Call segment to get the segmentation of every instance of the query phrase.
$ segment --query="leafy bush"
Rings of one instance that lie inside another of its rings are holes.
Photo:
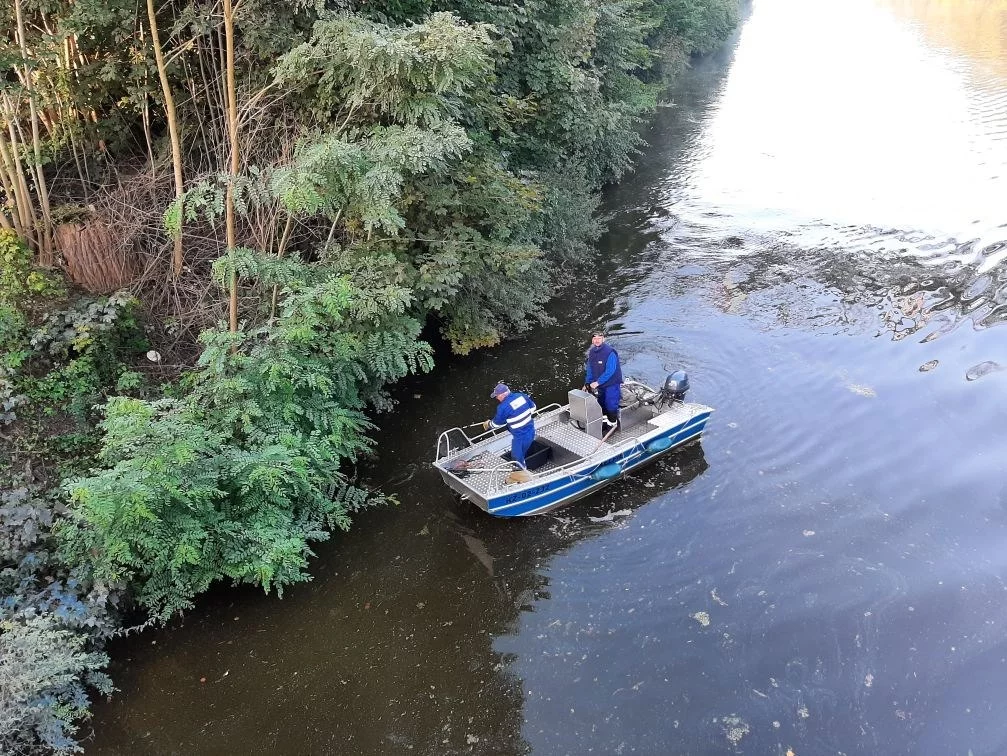
[[[141,337],[134,314],[137,301],[125,293],[118,293],[106,298],[81,297],[65,309],[45,315],[28,342],[32,353],[51,367],[47,372],[35,369],[35,374],[21,380],[23,393],[47,415],[66,408],[82,424],[89,420],[92,408],[103,401],[118,384],[121,375],[126,370],[121,360],[146,348],[146,341]],[[136,373],[125,384],[136,387]]]
[[[111,690],[110,680],[100,671],[108,661],[104,655],[93,651],[94,644],[112,633],[115,623],[112,612],[117,597],[99,584],[86,591],[73,570],[60,562],[54,555],[50,529],[61,508],[42,495],[36,487],[21,486],[0,492],[0,679],[0,753],[25,753],[41,747],[60,753],[80,750],[71,738],[79,723],[88,714],[87,686],[108,694]]]
[[[7,229],[0,229],[0,306],[17,304],[31,297],[49,297],[59,294],[63,288],[55,277],[34,269],[31,254],[27,247],[14,231]]]
[[[0,365],[0,427],[9,425],[15,421],[17,417],[15,410],[17,406],[24,401],[24,397],[15,393],[15,385],[9,380],[7,371]]]
[[[136,327],[134,309],[137,303],[133,297],[120,291],[108,297],[98,298],[83,297],[64,310],[46,315],[30,340],[31,346],[56,359],[66,359],[100,350],[114,351],[125,342],[133,338]],[[134,348],[141,349],[141,344],[137,341]]]
[[[689,53],[706,53],[711,51],[727,37],[737,24],[740,12],[739,0],[655,0],[657,9],[663,17],[659,28],[666,33],[670,32],[683,40]]]
[[[64,628],[52,616],[38,616],[19,621],[0,621],[0,751],[9,754],[34,752],[41,747],[58,754],[79,752],[83,750],[72,737],[80,722],[89,716],[89,701],[84,685],[89,685],[108,695],[112,690],[111,681],[101,670],[108,661],[104,654],[86,651],[87,637]]]
[[[29,345],[29,329],[28,322],[24,314],[15,307],[8,304],[0,303],[0,370],[15,371],[30,355],[32,351]]]
[[[219,262],[217,276],[225,281],[234,269],[259,277],[263,283],[282,285],[283,295],[274,325],[236,334],[220,330],[204,333],[205,348],[196,371],[187,380],[192,390],[184,399],[151,402],[122,397],[111,398],[104,410],[101,468],[66,484],[72,500],[70,521],[57,525],[63,555],[70,563],[90,565],[92,580],[107,583],[127,582],[136,586],[138,602],[162,620],[191,606],[193,598],[219,578],[249,583],[282,593],[283,586],[305,579],[311,541],[324,540],[332,528],[348,529],[351,515],[362,507],[388,501],[353,486],[341,468],[367,449],[365,405],[381,399],[383,385],[412,371],[430,368],[430,348],[418,339],[420,324],[406,314],[407,292],[386,286],[380,291],[362,290],[347,278],[334,275],[323,266],[277,261],[241,249]]]

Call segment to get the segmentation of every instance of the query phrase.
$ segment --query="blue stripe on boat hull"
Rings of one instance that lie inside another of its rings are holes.
[[[544,513],[590,494],[621,477],[628,471],[668,453],[675,448],[701,435],[710,414],[706,412],[647,441],[647,445],[658,439],[669,438],[672,444],[665,449],[648,452],[645,448],[637,446],[605,459],[585,470],[543,484],[500,495],[489,499],[487,510],[490,514],[500,517],[518,517]],[[623,473],[610,479],[594,480],[591,476],[592,472],[605,465],[614,462],[624,464]]]

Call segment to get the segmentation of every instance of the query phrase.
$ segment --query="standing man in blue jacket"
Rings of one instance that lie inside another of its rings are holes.
[[[623,380],[618,352],[605,342],[605,333],[601,330],[593,332],[592,345],[587,353],[585,390],[593,392],[600,404],[604,415],[603,429],[606,433],[619,423],[619,405],[621,397],[621,384]]]
[[[520,467],[508,476],[508,483],[527,482],[531,477],[526,468],[526,454],[535,438],[535,432],[533,416],[536,407],[529,395],[519,392],[512,392],[506,384],[498,383],[492,391],[491,398],[496,398],[499,404],[495,417],[482,423],[484,429],[507,427],[512,436],[511,456],[513,461]]]

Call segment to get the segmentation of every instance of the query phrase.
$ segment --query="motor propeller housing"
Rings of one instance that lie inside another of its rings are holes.
[[[684,401],[684,398],[689,388],[689,381],[687,373],[683,370],[677,370],[667,376],[661,391],[663,399],[668,402],[679,401]]]

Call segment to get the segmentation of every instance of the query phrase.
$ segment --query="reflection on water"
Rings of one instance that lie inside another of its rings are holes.
[[[435,373],[399,386],[400,412],[380,420],[379,455],[365,474],[400,498],[400,507],[365,515],[354,532],[320,548],[312,582],[279,601],[240,591],[211,596],[179,626],[122,642],[112,671],[124,694],[96,710],[94,753],[611,754],[1007,754],[1007,496],[1006,348],[1000,325],[1007,311],[1007,88],[1003,2],[912,0],[756,0],[735,44],[690,70],[648,133],[650,147],[632,180],[608,192],[611,232],[602,242],[603,259],[550,308],[557,323],[484,355],[440,359]],[[678,366],[690,371],[695,399],[717,407],[703,440],[567,509],[521,522],[495,520],[452,500],[428,465],[438,431],[484,418],[493,409],[486,392],[502,376],[546,405],[579,383],[590,328],[607,324],[627,373],[653,383]]]
[[[929,46],[945,50],[980,68],[989,67],[1002,77],[1007,76],[1007,0],[877,0],[881,7],[890,9],[899,17],[910,21],[926,36]]]
[[[840,243],[857,240],[851,230],[870,225],[933,234],[942,242],[946,233],[961,239],[983,238],[1001,223],[1002,198],[1007,195],[1007,78],[992,71],[983,88],[975,87],[972,62],[942,48],[929,47],[915,24],[907,24],[871,0],[756,0],[752,16],[743,31],[735,62],[715,103],[701,116],[705,121],[687,165],[672,178],[668,199],[675,204],[685,196],[698,205],[774,234],[788,229],[811,241],[821,234]],[[1002,231],[982,245],[1005,239]]]

